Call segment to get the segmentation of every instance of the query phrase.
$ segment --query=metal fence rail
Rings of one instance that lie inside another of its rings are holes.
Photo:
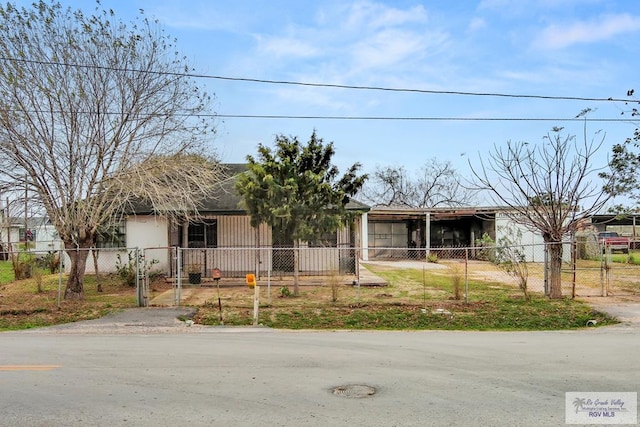
[[[442,274],[463,274],[465,283],[484,282],[518,286],[518,278],[506,268],[511,261],[503,257],[507,248],[494,246],[456,248],[395,248],[313,247],[305,246],[297,249],[286,247],[179,248],[175,247],[92,249],[87,250],[86,275],[110,275],[137,289],[138,304],[145,307],[149,302],[149,291],[152,280],[162,280],[172,284],[176,295],[175,302],[180,303],[180,287],[213,281],[215,274],[227,280],[243,281],[246,274],[255,274],[257,279],[289,280],[293,277],[296,264],[300,280],[312,280],[317,284],[325,278],[339,275],[344,282],[361,283],[361,267],[371,263],[385,262],[400,268],[421,268],[429,264],[440,264]],[[635,265],[640,257],[640,253],[633,250],[628,254],[611,252],[605,248],[576,243],[562,243],[563,251],[561,277],[563,296],[603,296],[640,294],[640,265]],[[35,270],[48,274],[67,275],[70,267],[70,259],[67,252],[62,250],[39,251],[27,249],[18,251],[5,252],[4,262],[16,266],[10,277],[0,277],[0,283],[32,276]],[[520,245],[512,247],[527,266],[527,285],[530,292],[548,293],[549,264],[548,259],[549,245]]]

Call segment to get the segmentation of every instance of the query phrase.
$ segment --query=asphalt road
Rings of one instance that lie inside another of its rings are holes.
[[[565,392],[621,391],[637,393],[640,382],[640,328],[631,324],[564,332],[289,332],[263,328],[189,327],[172,319],[159,329],[152,329],[144,317],[102,320],[101,331],[99,321],[81,329],[57,328],[0,334],[0,426],[440,426],[556,426],[565,425]]]

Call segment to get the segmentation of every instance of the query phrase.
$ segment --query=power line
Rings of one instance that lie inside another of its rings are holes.
[[[443,116],[439,117],[433,116],[341,116],[307,115],[237,114],[226,114],[210,113],[204,114],[182,113],[172,113],[172,116],[179,117],[214,118],[243,119],[264,119],[316,120],[374,121],[490,121],[497,121],[514,122],[518,121],[545,122],[616,122],[637,123],[629,118],[589,118],[584,116],[567,118],[537,117],[463,117]],[[58,110],[22,110],[12,109],[7,111],[15,113],[38,114],[66,114],[70,111]],[[80,111],[73,111],[74,114],[120,116],[123,112],[95,111]],[[127,115],[132,118],[139,119],[153,117],[164,117],[161,113],[138,113]]]
[[[575,117],[571,118],[538,118],[516,117],[419,117],[404,117],[382,116],[304,116],[282,115],[257,115],[235,114],[213,114],[208,116],[223,118],[241,118],[264,119],[306,119],[329,120],[350,120],[391,121],[545,121],[568,122],[572,121],[605,122],[623,122],[634,123],[632,120],[620,118],[579,118]]]
[[[186,73],[146,70],[139,69],[67,63],[52,61],[42,61],[0,56],[1,61],[12,61],[51,66],[59,66],[117,71],[142,73],[180,77],[184,77],[258,83],[264,84],[287,85],[356,90],[364,90],[411,93],[466,96],[499,97],[527,99],[559,100],[601,102],[640,102],[636,100],[624,99],[608,97],[609,98],[566,96],[536,95],[530,94],[515,94],[492,92],[455,91],[451,90],[436,90],[409,88],[400,88],[376,86],[349,85],[325,83],[304,82],[285,80],[275,80],[214,75],[191,73]]]
[[[342,116],[308,115],[236,114],[228,114],[210,113],[204,114],[182,113],[172,113],[172,116],[179,117],[214,118],[243,119],[264,119],[317,120],[373,121],[490,121],[497,121],[514,122],[518,121],[545,122],[616,122],[637,123],[629,118],[597,118],[579,117],[563,118],[541,117],[482,117],[424,116]],[[7,111],[16,113],[37,114],[66,114],[70,111],[58,110],[22,110],[12,109]],[[99,115],[118,116],[123,114],[122,112],[96,111],[73,111],[74,114],[89,115]],[[153,117],[164,117],[161,113],[138,113],[127,115],[132,118],[139,119]]]
[[[448,95],[476,96],[517,98],[528,99],[561,100],[604,102],[639,102],[634,100],[613,98],[580,97],[570,96],[558,96],[502,93],[440,90],[417,89],[405,88],[398,88],[374,86],[365,86],[319,83],[300,82],[294,81],[245,78],[219,76],[211,75],[206,77],[214,79],[273,84],[291,85],[359,90],[367,90],[397,92]]]

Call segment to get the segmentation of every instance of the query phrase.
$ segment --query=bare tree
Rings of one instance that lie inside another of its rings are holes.
[[[462,186],[460,176],[450,161],[440,161],[435,158],[431,158],[422,166],[417,174],[411,176],[403,166],[393,166],[377,167],[363,193],[368,202],[377,206],[425,208],[441,206],[462,206],[471,203],[474,198],[474,192]]]
[[[597,172],[603,168],[597,168],[592,165],[594,156],[604,141],[604,136],[598,141],[588,141],[585,123],[583,144],[578,143],[574,136],[564,136],[560,134],[561,128],[556,128],[544,138],[542,143],[536,145],[525,142],[508,142],[505,147],[494,147],[485,163],[480,157],[480,166],[476,168],[471,165],[477,189],[487,190],[494,203],[511,208],[507,213],[515,222],[541,233],[549,252],[549,297],[554,298],[562,298],[561,271],[563,247],[563,238],[575,228],[581,220],[599,211],[609,199],[608,195],[602,192],[603,185],[597,181]]]
[[[218,177],[218,168],[202,155],[205,151],[205,139],[215,131],[208,110],[210,99],[187,74],[189,69],[172,40],[153,22],[141,15],[129,25],[116,18],[112,10],[103,11],[98,1],[94,14],[89,16],[54,3],[39,1],[30,9],[17,7],[9,3],[0,7],[0,48],[3,57],[0,69],[0,177],[8,183],[27,176],[25,184],[38,196],[60,237],[71,260],[70,272],[65,293],[65,299],[83,299],[83,285],[88,249],[94,241],[98,227],[119,219],[135,200],[142,200],[160,214],[181,215],[197,211],[198,203]]]

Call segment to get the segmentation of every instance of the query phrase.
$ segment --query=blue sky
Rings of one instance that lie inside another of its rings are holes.
[[[638,76],[640,56],[640,1],[570,0],[396,1],[198,0],[184,1],[166,0],[102,0],[104,7],[113,9],[119,17],[129,21],[139,9],[158,19],[199,73],[227,77],[430,90],[598,98],[624,98],[631,87],[639,91]],[[584,123],[560,121],[575,116],[583,109],[592,107],[591,119],[618,118],[625,105],[621,102],[573,101],[335,89],[204,79],[200,82],[216,97],[214,109],[217,113],[250,115],[499,118],[551,118],[555,121],[442,121],[279,119],[220,119],[214,144],[224,162],[243,162],[247,154],[254,154],[258,143],[271,144],[276,134],[298,135],[305,142],[314,128],[324,140],[336,143],[335,163],[343,169],[358,160],[368,172],[378,166],[401,165],[415,172],[431,157],[450,161],[465,175],[471,162],[509,140],[543,144],[543,137],[554,126],[563,126],[568,133],[582,135]],[[635,124],[627,122],[589,122],[588,138],[601,129],[606,140],[597,160],[604,165],[611,146],[632,135]],[[61,4],[93,10],[93,2],[61,0]]]

